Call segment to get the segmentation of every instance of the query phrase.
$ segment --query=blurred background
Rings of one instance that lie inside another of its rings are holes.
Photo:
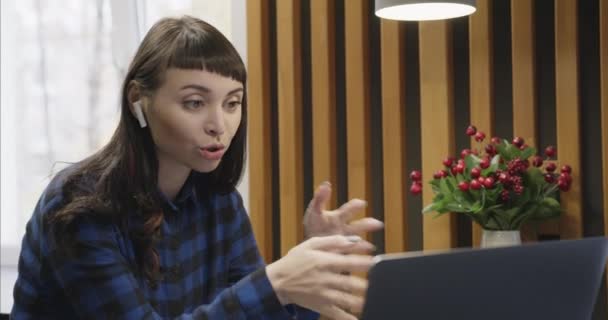
[[[212,1],[208,0],[9,0],[1,2],[1,191],[1,272],[0,313],[10,313],[19,251],[26,224],[42,191],[53,174],[70,163],[78,161],[96,151],[109,140],[118,121],[120,87],[123,76],[141,38],[158,19],[167,16],[192,15],[211,23],[227,36],[245,59],[246,48],[245,19],[245,0]],[[241,183],[240,190],[247,206],[247,175]]]

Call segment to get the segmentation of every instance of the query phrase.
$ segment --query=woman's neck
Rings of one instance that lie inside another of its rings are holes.
[[[181,164],[166,158],[159,154],[158,157],[158,186],[160,190],[169,200],[173,201],[177,196],[191,172],[191,169]]]

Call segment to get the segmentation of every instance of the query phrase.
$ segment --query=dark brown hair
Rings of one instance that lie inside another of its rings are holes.
[[[194,69],[203,70],[219,74],[241,82],[246,91],[246,72],[244,64],[235,48],[217,29],[205,22],[189,16],[179,18],[165,18],[156,23],[149,31],[140,45],[131,63],[122,86],[120,121],[110,141],[98,152],[74,166],[67,174],[61,190],[63,201],[62,206],[49,218],[53,238],[68,251],[74,246],[72,239],[76,230],[76,220],[86,217],[95,221],[115,223],[127,231],[135,246],[138,269],[153,287],[159,278],[159,256],[154,247],[163,220],[162,197],[158,189],[158,162],[153,141],[148,127],[141,129],[130,110],[128,96],[130,87],[136,82],[142,95],[150,95],[162,85],[167,68]],[[201,179],[194,181],[195,189],[199,196],[212,192],[226,193],[234,190],[242,175],[246,144],[247,94],[243,98],[241,123],[218,168]],[[135,215],[140,224],[138,228],[127,227],[130,215]]]

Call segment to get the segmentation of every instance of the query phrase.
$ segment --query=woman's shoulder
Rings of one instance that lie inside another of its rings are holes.
[[[41,194],[34,210],[33,217],[46,218],[55,213],[64,206],[74,197],[76,193],[80,194],[92,192],[94,185],[94,179],[86,178],[86,176],[79,173],[80,163],[75,163],[67,166],[58,171],[50,180],[48,184]]]

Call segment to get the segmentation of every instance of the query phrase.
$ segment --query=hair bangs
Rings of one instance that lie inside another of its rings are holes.
[[[167,68],[192,69],[202,70],[219,74],[226,77],[229,77],[244,84],[246,83],[246,70],[244,64],[235,48],[230,43],[218,30],[206,30],[207,32],[197,29],[188,28],[182,31],[176,38],[173,44],[174,47],[167,61]]]

